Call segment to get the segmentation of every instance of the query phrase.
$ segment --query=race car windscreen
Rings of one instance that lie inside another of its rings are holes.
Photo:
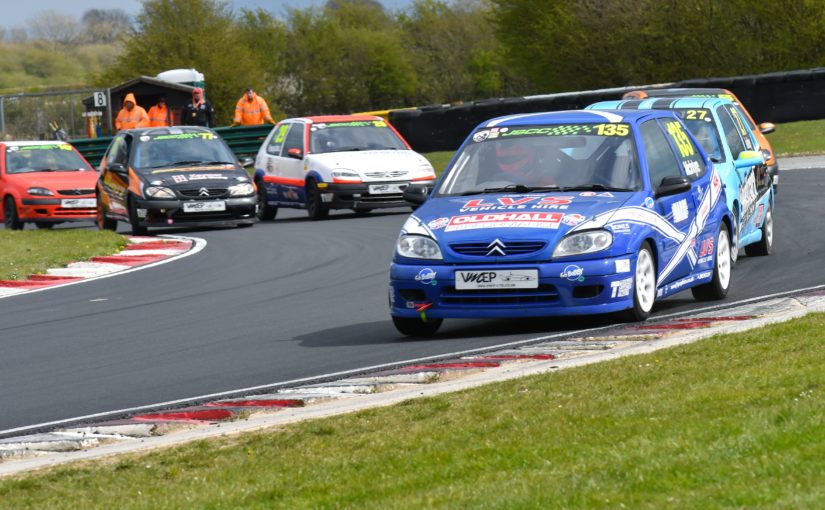
[[[236,158],[219,137],[211,133],[182,133],[174,134],[142,135],[135,141],[136,145],[133,162],[133,166],[136,170],[189,165],[205,165],[234,164]]]
[[[437,191],[438,195],[468,195],[474,193],[566,189],[626,191],[641,190],[642,183],[636,148],[630,126],[623,123],[604,123],[600,124],[570,124],[545,126],[503,127],[483,128],[474,133],[453,164]]]
[[[347,122],[334,122],[313,124],[310,130],[310,152],[315,153],[373,150],[407,150],[406,145],[384,121],[351,121]]]
[[[706,109],[697,108],[693,109],[676,109],[682,118],[683,122],[702,148],[714,161],[719,162],[725,161],[725,157],[721,148],[719,134],[712,117],[710,110]]]
[[[93,171],[73,149],[71,145],[67,144],[53,145],[44,145],[12,146],[6,148],[6,170],[8,174],[50,171],[58,172],[75,171]]]

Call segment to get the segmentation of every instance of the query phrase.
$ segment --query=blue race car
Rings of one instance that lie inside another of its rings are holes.
[[[676,98],[656,98],[644,100],[618,101],[606,101],[590,105],[587,109],[611,110],[615,109],[630,110],[668,109],[677,112],[688,129],[709,156],[721,178],[726,194],[728,207],[733,213],[734,223],[731,254],[733,264],[737,261],[739,249],[743,247],[748,256],[769,255],[772,250],[774,190],[769,170],[765,164],[750,166],[738,164],[737,160],[745,153],[745,160],[752,156],[751,151],[759,151],[759,145],[736,105],[726,99]]]
[[[406,336],[434,335],[444,318],[530,317],[621,312],[630,320],[647,319],[656,300],[689,288],[698,299],[721,299],[728,293],[731,273],[729,233],[733,225],[720,176],[674,111],[576,111],[512,115],[479,124],[460,148],[430,194],[424,185],[412,184],[404,191],[407,200],[421,205],[405,222],[397,242],[390,273],[390,312],[397,329]],[[750,166],[763,162],[756,153],[750,161],[740,160]]]

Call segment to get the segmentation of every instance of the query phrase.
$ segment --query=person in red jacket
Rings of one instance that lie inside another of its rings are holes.
[[[123,107],[118,114],[115,123],[117,131],[141,127],[147,127],[149,123],[148,115],[144,108],[137,105],[134,94],[128,93],[125,98],[123,103]]]
[[[266,122],[275,123],[271,116],[267,103],[263,98],[257,95],[250,86],[242,97],[237,101],[233,123],[230,126],[243,125],[260,125]]]
[[[167,106],[165,96],[160,96],[157,101],[157,104],[149,109],[148,113],[149,123],[149,127],[167,127],[172,125],[170,109]]]

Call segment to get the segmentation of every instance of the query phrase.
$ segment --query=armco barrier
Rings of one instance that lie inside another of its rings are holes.
[[[238,158],[247,157],[255,157],[264,139],[269,133],[273,126],[269,124],[254,126],[222,127],[214,129],[225,141]],[[95,168],[99,165],[103,155],[111,142],[112,136],[92,139],[73,139],[69,141]]]
[[[533,96],[489,99],[453,105],[430,105],[411,110],[394,110],[389,112],[389,120],[418,152],[455,151],[474,127],[485,120],[499,116],[534,112],[579,109],[595,102],[620,98],[627,91],[645,88],[664,87],[697,87],[724,88],[732,91],[743,103],[757,122],[789,122],[825,118],[825,68],[734,77],[695,79],[666,84],[633,86],[580,92],[573,92]]]

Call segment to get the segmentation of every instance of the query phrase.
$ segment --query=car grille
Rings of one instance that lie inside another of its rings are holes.
[[[548,244],[544,241],[522,241],[518,242],[506,242],[506,247],[502,249],[505,256],[526,255],[537,252],[543,249]],[[473,243],[459,243],[451,244],[450,247],[455,253],[468,256],[485,256],[491,251],[490,242],[475,242]],[[498,252],[492,256],[501,256]]]
[[[94,194],[95,190],[93,189],[68,189],[66,190],[58,190],[58,194],[68,196],[75,196],[90,195]]]
[[[227,191],[227,188],[196,188],[192,189],[178,189],[178,193],[185,197],[190,198],[207,198],[220,197],[226,195]],[[204,194],[201,194],[201,189],[205,189],[209,192],[208,196]]]
[[[475,305],[480,306],[527,305],[551,304],[559,300],[558,290],[552,285],[540,285],[535,289],[501,289],[457,290],[453,287],[444,288],[440,296],[440,305],[445,307],[456,306]]]
[[[407,174],[407,171],[402,170],[400,171],[389,171],[369,172],[365,172],[365,176],[372,179],[379,179],[398,178],[403,176]]]

